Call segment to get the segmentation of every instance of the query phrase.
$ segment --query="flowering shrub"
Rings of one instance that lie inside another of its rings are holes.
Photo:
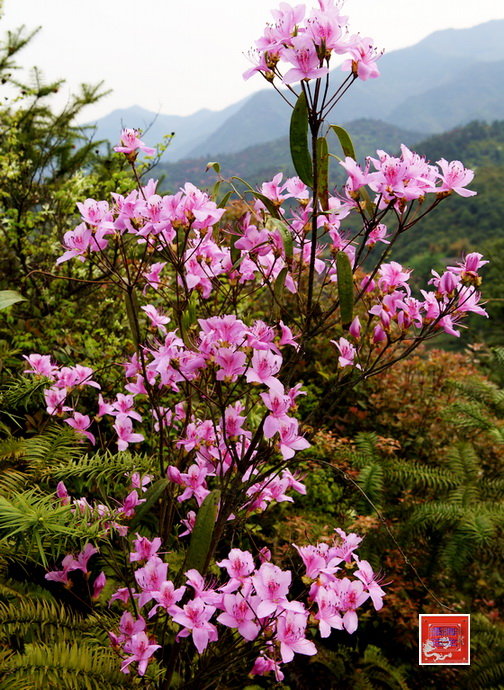
[[[219,200],[188,183],[175,194],[158,195],[154,179],[107,200],[87,199],[77,205],[83,222],[63,236],[64,251],[57,264],[76,259],[108,275],[124,298],[134,347],[124,364],[125,387],[107,400],[98,392],[94,418],[81,408],[82,392],[101,391],[97,373],[86,365],[60,366],[48,356],[28,355],[26,372],[47,379],[44,395],[48,414],[63,418],[85,444],[114,432],[119,455],[140,443],[150,452],[146,471],[130,472],[128,488],[99,502],[71,496],[62,481],[56,489],[61,506],[95,528],[97,538],[76,556],[70,554],[46,578],[72,588],[72,573],[79,570],[89,578],[88,561],[100,548],[105,570],[94,579],[92,599],[98,600],[108,578],[113,582],[110,600],[126,607],[109,636],[124,673],[148,674],[162,687],[211,674],[214,644],[249,663],[249,673],[283,679],[283,667],[298,654],[311,656],[317,653],[316,632],[326,639],[334,628],[352,634],[358,626],[357,609],[369,599],[379,611],[384,594],[370,564],[355,553],[362,538],[338,528],[331,542],[295,546],[305,571],[298,576],[272,562],[269,552],[255,547],[247,526],[273,503],[294,502],[293,493],[305,494],[297,456],[310,446],[310,431],[297,412],[298,398],[306,393],[295,379],[315,337],[324,338],[333,355],[332,389],[349,387],[386,369],[442,330],[456,337],[468,312],[487,315],[479,303],[480,268],[487,262],[474,252],[432,279],[415,297],[409,285],[410,271],[388,257],[396,241],[453,192],[467,197],[473,174],[458,161],[431,163],[403,146],[399,158],[380,151],[363,166],[356,162],[352,144],[343,128],[332,126],[342,145],[347,182],[342,190],[329,190],[327,141],[320,133],[323,121],[354,80],[378,77],[377,55],[370,40],[348,35],[345,18],[332,0],[321,0],[304,22],[305,7],[282,4],[257,44],[256,64],[245,76],[260,72],[268,82],[282,81],[288,88],[284,98],[292,98],[291,151],[298,176],[284,181],[280,173],[256,190],[235,179],[231,191],[241,199],[233,214],[225,214],[230,194]],[[139,151],[150,153],[134,130],[124,130],[117,150],[134,169]],[[342,67],[350,73],[336,90],[330,88],[329,62],[334,53],[348,55]],[[348,229],[344,220],[353,215],[361,220],[359,231]],[[280,70],[282,60],[290,65],[284,75]]]

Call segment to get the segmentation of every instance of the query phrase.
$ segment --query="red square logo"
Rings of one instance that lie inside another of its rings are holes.
[[[470,665],[470,614],[420,614],[419,619],[419,665]]]

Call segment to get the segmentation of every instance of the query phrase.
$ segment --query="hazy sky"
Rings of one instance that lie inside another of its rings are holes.
[[[156,112],[185,115],[204,107],[219,110],[266,85],[258,75],[245,83],[241,74],[250,66],[245,54],[262,32],[265,23],[271,19],[270,10],[281,4],[278,0],[4,0],[4,16],[0,23],[1,33],[23,24],[30,28],[42,27],[41,32],[19,57],[23,66],[37,65],[48,79],[65,78],[70,88],[82,82],[95,83],[102,80],[114,93],[85,113],[85,120],[98,118],[116,108],[139,105]],[[416,43],[434,30],[450,28],[465,28],[494,19],[504,19],[504,0],[365,0],[347,0],[344,6],[352,31],[373,37],[377,46],[389,51]]]

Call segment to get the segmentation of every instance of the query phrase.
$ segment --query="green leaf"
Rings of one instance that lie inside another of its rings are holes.
[[[13,290],[2,290],[0,293],[0,311],[18,302],[27,300],[21,294]]]
[[[352,158],[356,161],[356,156],[354,147],[350,136],[347,131],[343,128],[339,126],[335,125],[331,125],[330,127],[334,132],[338,138],[342,148],[345,155]]]
[[[220,173],[220,165],[218,162],[212,161],[213,162],[208,162],[206,166],[206,171],[207,173],[209,169],[211,169],[215,170],[216,173]]]
[[[169,484],[169,480],[165,478],[161,478],[152,485],[145,494],[145,503],[142,503],[137,509],[133,518],[130,522],[130,530],[136,528],[140,523],[142,519],[155,505],[162,495],[164,491]]]
[[[348,134],[344,128],[336,125],[331,125],[330,128],[334,131],[338,138],[345,155],[356,160],[356,156],[354,146],[349,134]],[[371,216],[372,215],[375,207],[366,188],[362,187],[357,191],[363,203],[363,210],[367,210]],[[339,157],[329,154],[330,156],[338,158]]]
[[[199,509],[192,532],[191,539],[186,560],[186,570],[195,569],[202,573],[206,565],[207,558],[211,544],[215,523],[217,518],[221,493],[219,490],[213,490],[204,500]]]
[[[317,159],[318,181],[318,195],[323,211],[329,211],[329,192],[328,188],[329,168],[329,155],[327,141],[325,137],[319,137],[317,140]]]
[[[277,320],[279,318],[282,304],[283,304],[283,296],[285,280],[288,273],[288,267],[285,266],[280,272],[277,277],[275,281],[274,288],[274,301],[272,313],[273,320]]]
[[[219,202],[218,205],[219,208],[225,208],[233,192],[232,190],[226,193]],[[216,193],[215,196],[216,198]]]
[[[277,206],[266,196],[254,190],[252,190],[253,195],[263,203],[273,218],[280,219],[281,217]]]
[[[132,287],[131,292],[125,292],[126,310],[132,336],[135,347],[138,349],[140,341],[140,336],[137,317],[138,315],[139,308],[135,290]]]
[[[293,239],[292,234],[286,223],[277,219],[272,219],[266,225],[268,229],[273,229],[278,231],[281,237],[284,249],[286,262],[289,264],[292,262],[293,256]]]
[[[313,187],[313,180],[312,161],[308,145],[308,108],[305,94],[303,91],[298,98],[293,110],[290,123],[290,151],[295,170],[302,181],[310,187]]]
[[[353,316],[353,306],[354,302],[353,289],[353,274],[352,269],[348,255],[344,251],[339,251],[336,257],[337,277],[338,294],[339,296],[341,321],[344,328],[347,328],[351,323]]]
[[[247,187],[247,193],[252,193],[254,197],[261,201],[265,206],[269,212],[274,218],[281,219],[280,213],[278,209],[272,201],[272,200],[263,194],[257,191],[247,182],[238,176],[234,176],[230,179],[237,180]]]

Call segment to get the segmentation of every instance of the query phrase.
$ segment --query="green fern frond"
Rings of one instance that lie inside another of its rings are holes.
[[[364,458],[369,461],[376,460],[376,450],[378,439],[377,433],[369,432],[366,433],[362,432],[356,435],[355,441],[355,445],[358,452]]]
[[[48,590],[30,582],[22,582],[3,577],[0,580],[0,600],[4,600],[6,603],[11,602],[14,600],[22,600],[28,597],[35,597],[39,600],[53,601],[53,597]]]
[[[8,437],[0,441],[0,461],[19,459],[25,452],[25,439],[12,436],[8,436]]]
[[[373,682],[378,682],[382,688],[389,688],[392,690],[408,690],[402,670],[393,666],[386,658],[381,650],[377,647],[373,645],[368,645],[365,651],[361,664],[368,673]]]
[[[0,408],[5,410],[16,409],[20,407],[26,408],[33,400],[42,399],[42,393],[44,389],[50,387],[53,383],[51,380],[44,377],[22,377],[9,381],[0,392]]]
[[[374,504],[380,504],[383,492],[384,478],[384,471],[382,466],[375,462],[367,465],[360,470],[357,480],[358,484],[366,495]],[[362,508],[367,512],[373,509],[364,499],[362,502]]]
[[[64,458],[57,462],[53,463],[51,467],[46,467],[44,475],[50,476],[56,480],[79,479],[94,483],[101,483],[104,487],[119,480],[124,480],[124,476],[136,471],[147,473],[153,470],[153,459],[147,456],[124,452],[115,454],[107,451],[79,458],[78,463],[74,459]]]
[[[105,629],[113,623],[110,616],[93,615],[84,617],[53,601],[23,599],[25,600],[4,604],[0,603],[0,639],[8,640],[12,635],[21,638],[26,642],[47,642],[53,639],[61,642],[64,634],[70,639],[76,639],[87,633],[89,634],[94,628]]]
[[[23,488],[29,479],[28,475],[26,473],[10,468],[6,468],[1,470],[0,471],[0,495],[7,496]]]
[[[43,565],[47,567],[49,555],[54,558],[63,550],[71,539],[75,540],[92,539],[100,532],[100,526],[99,522],[89,523],[79,514],[72,512],[71,505],[63,506],[51,495],[44,495],[34,489],[25,492],[14,494],[9,498],[0,496],[0,544],[13,540],[17,543],[23,543],[28,546],[27,554],[37,554]]]
[[[411,528],[416,531],[424,531],[428,529],[446,530],[458,522],[463,513],[460,506],[447,503],[443,501],[433,501],[420,505],[414,510],[405,529]]]
[[[504,686],[504,662],[494,661],[491,665],[483,666],[477,666],[477,674],[469,678],[467,686],[468,690],[501,690]]]
[[[5,655],[0,656],[0,675],[3,679],[0,690],[17,690],[23,688],[30,688],[34,690],[49,688],[69,690],[118,690],[122,688],[138,687],[141,681],[131,674],[126,676],[120,672],[120,659],[108,650],[91,648],[85,644],[79,643],[71,644],[59,643],[54,645],[30,644],[26,646],[24,653]]]
[[[465,483],[471,483],[477,480],[481,473],[478,456],[473,446],[466,442],[460,442],[449,449],[447,454],[448,464],[448,469],[461,481]]]
[[[53,425],[40,434],[32,438],[26,439],[24,458],[26,463],[30,466],[42,472],[45,470],[50,470],[54,464],[71,461],[70,460],[74,461],[83,454],[83,444],[79,442],[78,438],[73,429],[67,426]]]
[[[388,463],[386,467],[386,478],[392,480],[394,486],[398,486],[406,488],[428,488],[440,491],[456,487],[458,483],[451,473],[443,469],[428,466],[412,461],[395,460],[393,463]]]
[[[451,405],[447,412],[452,423],[461,431],[482,430],[489,430],[493,428],[494,424],[492,420],[485,413],[485,408],[480,403],[472,401],[466,402],[458,402]]]
[[[448,500],[452,503],[462,506],[470,506],[480,499],[480,492],[477,487],[470,485],[462,485],[449,493]]]

